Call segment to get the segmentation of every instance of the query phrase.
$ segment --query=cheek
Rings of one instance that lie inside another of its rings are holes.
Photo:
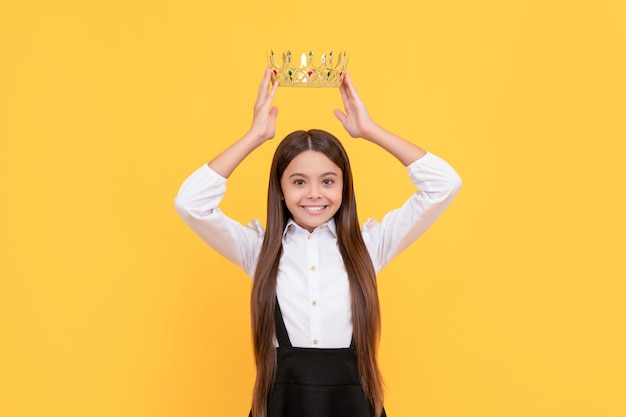
[[[286,189],[284,195],[284,203],[285,203],[287,207],[292,207],[292,208],[300,205],[301,201],[306,197],[301,191],[296,190],[292,190]]]
[[[334,198],[336,202],[340,203],[342,202],[343,195],[343,191],[341,187],[340,187],[335,191]]]
[[[286,188],[283,188],[283,199],[287,202],[293,201],[293,200],[297,198],[297,193],[293,190],[288,187],[284,187]]]

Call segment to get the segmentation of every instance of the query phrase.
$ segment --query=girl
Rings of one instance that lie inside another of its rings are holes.
[[[402,207],[387,214],[381,223],[368,219],[361,231],[358,220],[350,165],[345,150],[335,136],[320,130],[297,131],[288,135],[276,149],[270,171],[266,231],[257,220],[244,226],[226,216],[218,207],[225,192],[227,178],[246,156],[275,135],[278,109],[271,105],[279,84],[270,87],[270,72],[267,68],[258,91],[251,128],[242,138],[194,173],[184,182],[175,201],[176,208],[183,219],[201,238],[218,252],[244,269],[253,279],[251,302],[253,342],[257,371],[250,416],[255,417],[365,417],[384,416],[382,382],[376,359],[380,326],[380,313],[375,274],[420,236],[447,207],[461,186],[460,178],[446,162],[382,128],[372,120],[347,73],[340,91],[345,110],[333,112],[351,137],[366,139],[388,151],[407,167],[412,181],[418,189]]]

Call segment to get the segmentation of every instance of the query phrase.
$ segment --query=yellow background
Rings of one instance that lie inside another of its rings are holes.
[[[436,225],[379,276],[383,309],[382,362],[390,416],[457,417],[626,416],[625,205],[624,200],[626,15],[622,1],[355,1],[328,2],[124,1],[58,1],[2,1],[0,18],[0,416],[151,416],[245,416],[248,412],[253,373],[248,312],[249,280],[234,266],[217,256],[186,228],[173,211],[173,198],[186,176],[246,131],[267,51],[349,50],[351,76],[375,120],[449,161],[463,177],[464,189]],[[380,216],[406,199],[412,188],[403,167],[372,144],[348,138],[331,112],[341,105],[337,90],[280,90],[275,103],[280,107],[278,138],[297,128],[326,128],[343,138],[353,161],[361,219]],[[237,220],[264,219],[265,189],[274,140],[250,156],[232,176],[223,208]]]

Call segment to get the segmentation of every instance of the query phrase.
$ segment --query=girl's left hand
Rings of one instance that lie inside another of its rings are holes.
[[[359,137],[367,139],[377,125],[372,119],[357,92],[348,73],[346,71],[343,82],[340,88],[341,97],[344,105],[345,113],[338,109],[334,109],[334,114],[341,122],[343,126],[350,135],[355,138]]]

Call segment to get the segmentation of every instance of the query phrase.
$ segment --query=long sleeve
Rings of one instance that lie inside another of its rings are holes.
[[[256,263],[264,235],[263,229],[258,221],[252,221],[246,227],[225,215],[218,207],[226,191],[226,179],[205,165],[203,165],[188,177],[181,186],[175,201],[175,208],[185,223],[204,241],[216,251],[243,269],[248,275],[253,276]]]
[[[363,236],[373,261],[376,271],[380,271],[388,262],[408,247],[426,231],[450,204],[460,189],[462,184],[460,177],[448,163],[430,152],[407,167],[410,178],[417,190],[401,207],[386,214],[380,223],[373,219],[368,219],[363,226]]]

